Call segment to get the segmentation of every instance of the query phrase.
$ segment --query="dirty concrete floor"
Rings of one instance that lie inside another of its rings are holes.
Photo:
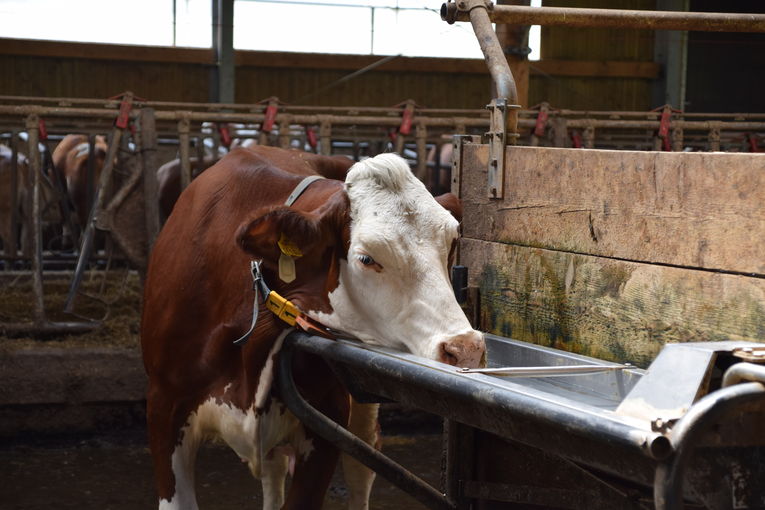
[[[156,508],[149,452],[140,430],[111,437],[94,437],[54,442],[50,440],[0,445],[0,508],[7,510],[79,509],[124,510]],[[221,444],[207,444],[200,452],[197,468],[198,501],[201,509],[230,510],[248,508],[261,508],[260,484],[250,476],[249,471],[229,448]],[[437,487],[440,479],[441,436],[437,434],[383,436],[383,452]],[[371,498],[371,509],[421,510],[426,508],[378,476]],[[339,467],[324,502],[324,510],[338,510],[347,508],[347,494]]]

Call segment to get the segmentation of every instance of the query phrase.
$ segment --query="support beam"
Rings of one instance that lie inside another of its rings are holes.
[[[518,104],[524,108],[528,107],[529,70],[528,51],[528,39],[529,25],[517,25],[501,24],[497,23],[496,28],[497,36],[511,69],[516,85],[518,96]],[[514,5],[529,6],[531,0],[497,0],[497,5]]]
[[[212,4],[213,34],[213,48],[216,66],[214,72],[214,78],[211,90],[212,94],[211,101],[222,103],[235,103],[235,67],[233,43],[234,0],[214,0]]]
[[[654,83],[652,96],[653,106],[657,107],[668,104],[675,108],[684,110],[685,100],[687,61],[688,31],[655,31],[654,61],[661,66],[663,71]],[[689,7],[689,0],[657,0],[657,9],[664,11],[687,11]]]

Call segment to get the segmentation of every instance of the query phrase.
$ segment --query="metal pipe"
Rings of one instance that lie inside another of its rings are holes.
[[[757,382],[765,383],[765,366],[752,363],[740,362],[728,368],[723,377],[722,383],[722,387],[728,387],[744,381]]]
[[[620,28],[658,30],[711,31],[722,32],[765,32],[765,14],[749,14],[632,10],[553,7],[536,7],[509,5],[495,5],[490,9],[488,17],[491,22],[504,24],[558,26],[597,28]],[[472,21],[472,10],[470,15],[461,9],[457,10],[445,3],[441,10],[443,20]],[[443,17],[445,12],[450,18]]]
[[[33,281],[34,299],[34,322],[36,326],[46,322],[43,297],[42,266],[42,233],[41,216],[42,212],[41,195],[41,166],[40,153],[38,145],[39,139],[39,115],[33,114],[27,117],[26,126],[28,137],[28,155],[29,171],[32,177],[32,198],[31,217],[27,219],[31,231],[32,241],[32,256],[31,265]]]
[[[181,167],[180,176],[181,190],[185,190],[190,183],[192,178],[190,160],[190,119],[184,115],[188,112],[183,112],[184,114],[181,118],[178,123],[179,152],[180,166]]]
[[[123,130],[115,126],[112,131],[105,160],[94,195],[94,203],[90,210],[85,229],[81,237],[80,252],[76,268],[69,288],[64,311],[70,314],[74,309],[74,301],[93,247],[93,243],[97,226],[99,213],[104,209],[108,185],[110,181],[115,158],[121,141]]]
[[[279,356],[279,371],[277,380],[281,398],[289,409],[304,425],[341,450],[359,461],[429,508],[451,510],[456,509],[456,505],[443,494],[432,487],[427,483],[372,447],[314,408],[302,398],[294,382],[292,375],[293,333],[287,336]]]
[[[143,169],[143,183],[144,211],[148,251],[150,253],[159,230],[159,215],[157,169],[157,139],[154,112],[153,108],[140,108],[140,141],[142,149],[140,159]],[[198,163],[202,164],[201,156]]]
[[[470,21],[486,61],[487,66],[497,89],[497,97],[507,99],[510,105],[517,105],[517,91],[515,82],[505,56],[493,27],[486,5],[481,0],[472,0],[473,3],[465,7],[470,9],[466,21]]]
[[[461,373],[473,373],[488,374],[496,376],[509,377],[541,377],[560,376],[583,375],[613,371],[634,369],[635,367],[628,365],[575,365],[553,366],[513,367],[481,368],[475,369],[463,368],[456,370]]]
[[[9,218],[11,235],[8,241],[8,246],[5,250],[5,254],[11,256],[15,259],[18,253],[17,236],[19,222],[18,199],[19,182],[18,177],[18,159],[19,155],[18,146],[18,133],[14,130],[11,134],[10,144],[12,153],[11,166],[11,186],[10,207],[11,213]]]
[[[660,463],[656,470],[654,486],[654,502],[656,510],[681,510],[683,506],[683,483],[685,470],[696,445],[703,432],[711,425],[718,421],[727,413],[739,407],[755,401],[765,402],[765,386],[758,381],[726,387],[707,395],[694,404],[684,416],[673,427],[670,438],[675,454],[668,461]]]

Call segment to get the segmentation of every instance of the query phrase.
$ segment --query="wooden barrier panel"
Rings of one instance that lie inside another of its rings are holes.
[[[463,238],[460,248],[460,263],[470,268],[470,285],[480,287],[482,330],[607,359],[646,366],[666,342],[737,340],[764,341],[765,329],[765,155],[637,152],[508,147],[504,200],[489,200],[486,190],[488,146],[466,143],[461,147],[460,192],[464,208]]]
[[[504,200],[489,200],[486,190],[487,145],[468,144],[463,147],[462,199],[465,203],[464,235],[472,238],[643,262],[735,272],[765,274],[765,154],[640,152],[524,147],[507,147]]]

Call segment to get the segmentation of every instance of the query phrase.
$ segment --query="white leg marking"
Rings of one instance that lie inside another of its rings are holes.
[[[263,492],[263,510],[277,510],[281,508],[284,503],[285,481],[289,466],[289,456],[275,449],[268,458],[262,463],[262,476],[261,480]]]
[[[175,491],[172,500],[160,499],[159,510],[198,510],[196,499],[194,480],[194,468],[197,452],[201,439],[192,426],[187,426],[184,430],[183,440],[175,449],[172,455],[172,469],[175,480]]]

